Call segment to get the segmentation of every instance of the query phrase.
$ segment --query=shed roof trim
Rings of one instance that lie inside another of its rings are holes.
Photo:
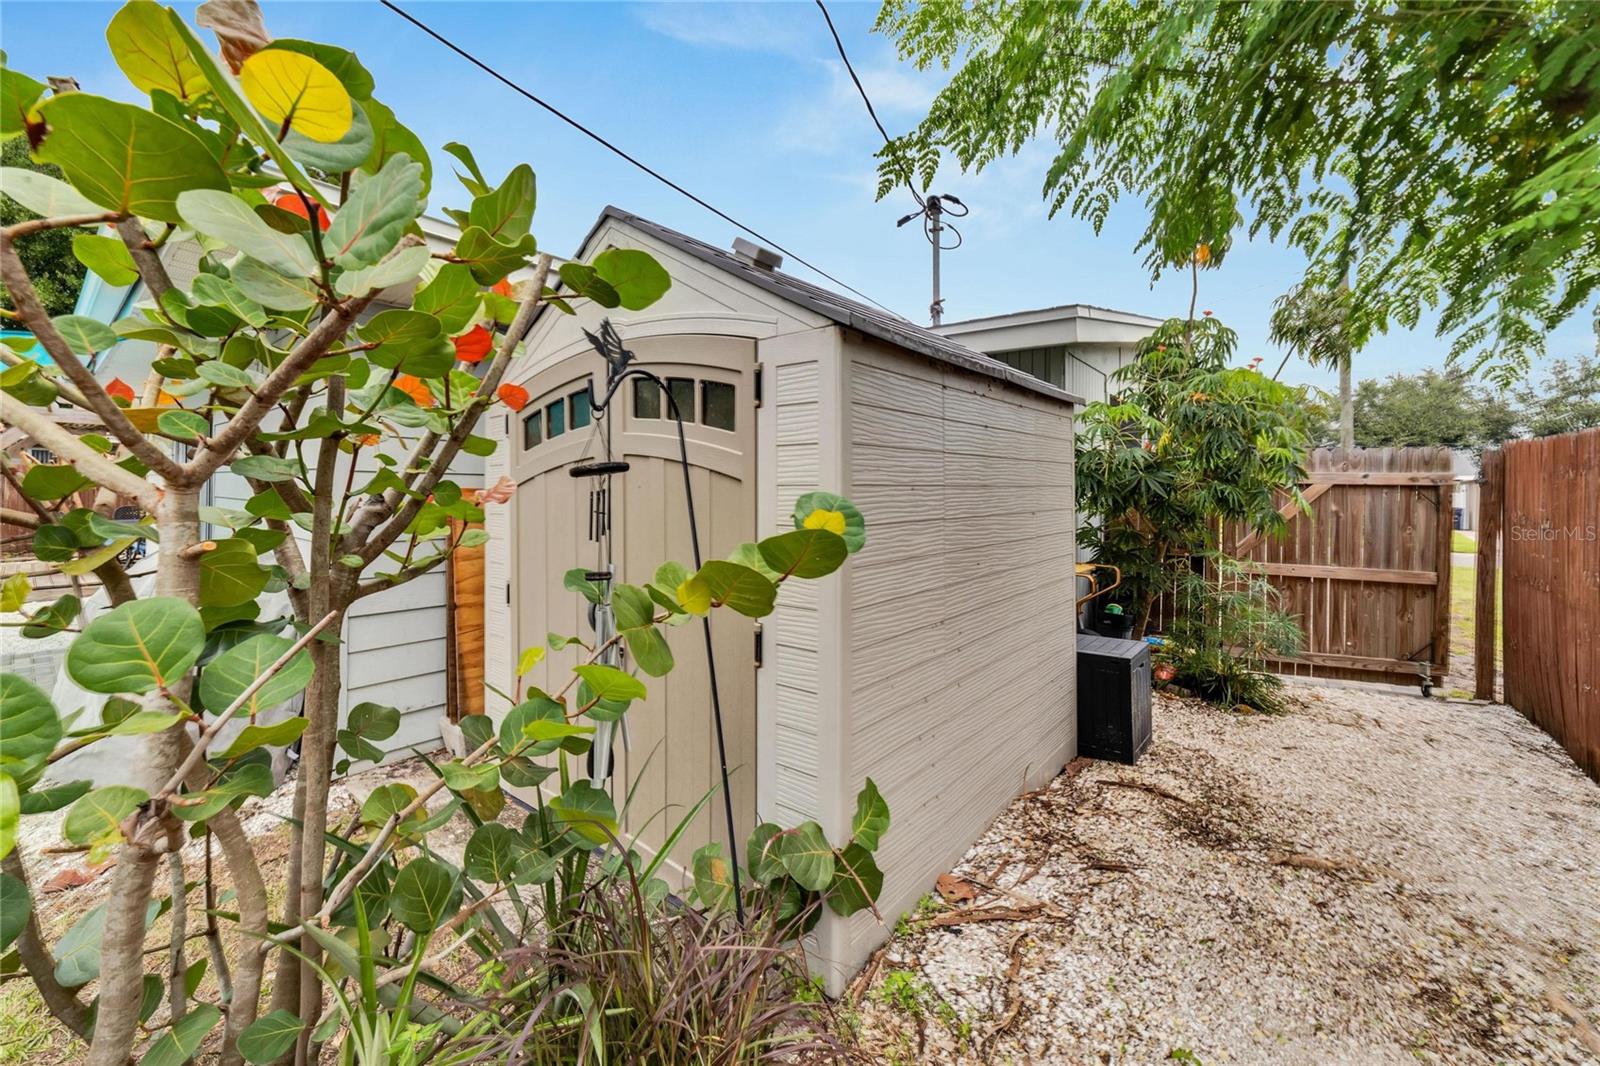
[[[580,246],[586,249],[607,221],[617,221],[698,260],[844,326],[944,364],[954,366],[1060,402],[1081,405],[1084,399],[891,313],[866,305],[782,272],[753,266],[732,253],[614,206],[607,206]]]

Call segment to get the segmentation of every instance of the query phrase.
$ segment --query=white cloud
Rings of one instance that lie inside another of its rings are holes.
[[[791,102],[777,117],[772,130],[777,143],[781,148],[831,155],[842,148],[881,140],[843,63],[837,60],[817,60],[816,65],[824,74],[826,82]],[[855,63],[857,73],[879,117],[893,137],[922,118],[939,87],[939,79],[891,61],[884,63]]]
[[[815,11],[808,6],[802,10],[799,5],[732,3],[651,3],[636,8],[638,19],[647,28],[680,42],[701,47],[773,52],[798,56],[813,55],[816,45]]]

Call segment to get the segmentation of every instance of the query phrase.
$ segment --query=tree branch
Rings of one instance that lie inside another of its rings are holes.
[[[412,487],[413,493],[375,534],[367,538],[358,524],[351,536],[361,535],[365,542],[354,551],[369,563],[398,537],[411,522],[451,465],[481,416],[495,400],[497,387],[510,363],[514,352],[529,330],[542,298],[552,257],[546,252],[539,256],[529,291],[507,331],[491,365],[481,382],[476,397],[463,413],[426,470]],[[429,454],[437,437],[430,433],[417,448],[407,466],[407,476]],[[398,501],[389,497],[399,495],[392,490],[383,497],[386,506],[392,508]]]
[[[402,585],[432,571],[447,560],[454,551],[455,545],[404,571],[360,583],[357,587],[354,599],[361,599]]]
[[[38,297],[9,235],[0,232],[0,277],[10,292],[19,315],[58,366],[77,387],[88,407],[124,445],[148,467],[170,484],[176,483],[184,476],[184,469],[165,451],[137,429],[101,386],[92,373],[78,358],[54,326]]]
[[[202,482],[231,457],[239,446],[257,430],[265,417],[294,385],[296,379],[316,361],[327,353],[379,293],[373,291],[334,305],[311,332],[299,342],[230,420],[203,447],[199,454],[184,469],[186,475]],[[411,236],[400,241],[395,252],[420,244],[422,239]]]
[[[118,222],[115,227],[134,262],[136,268],[146,288],[158,303],[163,295],[174,286],[158,252],[149,246],[149,239],[139,219],[130,217]]]
[[[0,508],[0,524],[14,525],[37,530],[43,522],[37,515],[8,508]]]
[[[96,452],[58,424],[46,413],[24,405],[7,394],[0,393],[0,420],[21,429],[60,456],[68,459],[82,474],[122,495],[135,499],[148,511],[154,512],[158,508],[164,491],[154,483],[119,466],[108,458]]]
[[[7,237],[13,239],[35,233],[57,229],[96,225],[109,222],[116,222],[124,217],[121,213],[108,211],[95,214],[86,214],[26,220],[5,228],[4,232]]]
[[[170,1015],[174,1022],[183,1016],[187,999],[185,986],[186,982],[185,945],[187,938],[187,886],[183,858],[180,850],[168,852],[170,909],[170,925],[167,976]]]
[[[44,939],[37,918],[37,908],[30,908],[15,945],[24,968],[32,979],[50,1013],[64,1026],[86,1042],[91,1038],[90,1010],[74,992],[63,987],[54,976],[57,963]],[[28,885],[28,876],[18,851],[14,848],[0,862],[4,872],[22,882],[30,899],[34,896]]]
[[[216,957],[223,960],[216,976],[223,987],[231,987],[233,995],[226,999],[226,1017],[219,1066],[242,1066],[243,1059],[236,1048],[239,1036],[257,1017],[264,965],[255,943],[268,932],[268,898],[258,861],[235,811],[226,807],[206,823],[219,842],[231,875],[239,912],[239,929],[247,938],[237,957],[237,964],[230,974],[220,943],[213,930],[214,915],[207,915],[208,931]],[[208,771],[203,762],[194,764],[188,784],[191,789],[198,790],[205,788]],[[190,752],[188,736],[180,735],[180,748],[186,760]]]

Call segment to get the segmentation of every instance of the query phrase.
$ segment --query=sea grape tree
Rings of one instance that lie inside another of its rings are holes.
[[[403,975],[427,974],[430,992],[479,1006],[483,988],[455,988],[436,975],[441,962],[470,945],[491,961],[517,942],[531,915],[555,930],[586,880],[623,870],[654,887],[653,869],[622,841],[612,797],[569,771],[599,721],[614,720],[645,695],[645,682],[599,661],[601,649],[564,637],[544,650],[578,659],[566,690],[523,693],[498,726],[469,718],[470,754],[441,766],[432,787],[382,786],[365,799],[357,824],[329,825],[329,780],[355,761],[379,758],[400,717],[394,708],[362,703],[341,723],[339,635],[352,604],[412,581],[485,536],[469,527],[513,491],[507,482],[474,494],[451,475],[460,457],[493,453],[479,423],[495,404],[518,410],[530,397],[504,376],[542,305],[648,308],[671,282],[647,253],[618,248],[553,276],[532,235],[536,177],[525,163],[493,182],[464,144],[446,143],[465,194],[451,243],[419,224],[436,176],[428,148],[375,95],[375,81],[352,52],[326,44],[271,38],[254,4],[211,0],[196,15],[220,46],[216,52],[170,7],[130,0],[106,28],[113,59],[148,103],[139,107],[13,70],[0,70],[0,133],[64,175],[5,167],[0,189],[29,216],[0,230],[0,271],[18,324],[31,332],[50,362],[0,350],[0,420],[52,451],[59,461],[0,469],[27,506],[0,513],[5,524],[31,532],[33,554],[75,581],[97,578],[110,605],[83,625],[78,595],[30,606],[27,579],[6,582],[4,609],[24,611],[23,638],[75,630],[64,668],[80,688],[107,699],[102,714],[81,716],[18,676],[0,675],[5,745],[0,761],[0,949],[13,949],[54,1017],[89,1044],[89,1063],[120,1066],[136,1054],[184,1062],[209,1038],[225,1064],[311,1058],[349,1013],[323,1014],[326,988],[359,935],[374,1009],[404,1003],[402,1024],[430,1010]],[[618,586],[620,635],[649,676],[673,666],[659,627],[718,609],[766,613],[783,581],[825,577],[863,543],[864,519],[846,500],[816,493],[792,530],[690,571],[667,563],[648,586]],[[824,903],[844,913],[871,906],[882,880],[871,860],[888,812],[870,784],[849,841],[835,849],[816,826],[761,827],[747,854],[752,885],[789,903],[781,919],[802,928]],[[116,863],[108,901],[49,944],[15,840],[21,818],[64,809],[64,846]],[[67,232],[78,260],[112,286],[138,285],[144,300],[116,322],[47,313],[25,265],[27,242]],[[236,811],[274,787],[267,749],[299,742],[287,869],[273,891]],[[59,780],[64,756],[118,736],[142,743],[137,785]],[[697,897],[707,906],[726,904],[730,858],[710,849],[692,861]],[[461,870],[427,848],[427,833],[457,815],[477,825]],[[102,370],[130,342],[155,346],[148,377],[130,384]],[[242,509],[202,506],[203,486],[226,470],[250,486]],[[507,786],[536,790],[536,810],[519,832],[498,824]],[[138,540],[155,545],[154,587],[136,587],[120,561]],[[191,905],[183,849],[204,838],[203,906]],[[169,249],[197,245],[199,270],[186,281],[167,268]],[[171,937],[148,974],[148,927],[168,913]],[[67,430],[61,411],[86,411],[104,432]],[[214,840],[231,897],[223,901],[208,870]],[[304,713],[274,721],[260,713],[299,695]],[[291,615],[266,618],[261,598],[283,592]],[[115,518],[117,501],[142,507],[143,519]],[[506,925],[502,904],[523,916],[518,930]]]

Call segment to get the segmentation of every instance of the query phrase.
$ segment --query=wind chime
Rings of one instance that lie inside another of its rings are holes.
[[[586,386],[597,436],[604,442],[604,459],[576,464],[569,469],[571,477],[590,480],[588,533],[597,550],[597,565],[584,576],[599,592],[591,611],[600,664],[621,668],[622,651],[617,636],[612,594],[616,574],[611,533],[612,479],[629,471],[630,463],[614,457],[610,407],[623,382],[631,378],[653,382],[664,397],[676,428],[694,565],[697,572],[703,563],[683,419],[674,395],[662,378],[634,362],[634,354],[625,346],[608,318],[602,320],[598,334],[584,330],[585,337],[606,362],[605,395],[596,397],[592,378]],[[737,858],[738,852],[710,614],[701,617],[717,746],[737,918],[742,925],[744,916]],[[597,722],[590,758],[590,780],[596,788],[605,788],[611,774],[616,722]],[[623,718],[623,741],[627,744],[626,723]]]

